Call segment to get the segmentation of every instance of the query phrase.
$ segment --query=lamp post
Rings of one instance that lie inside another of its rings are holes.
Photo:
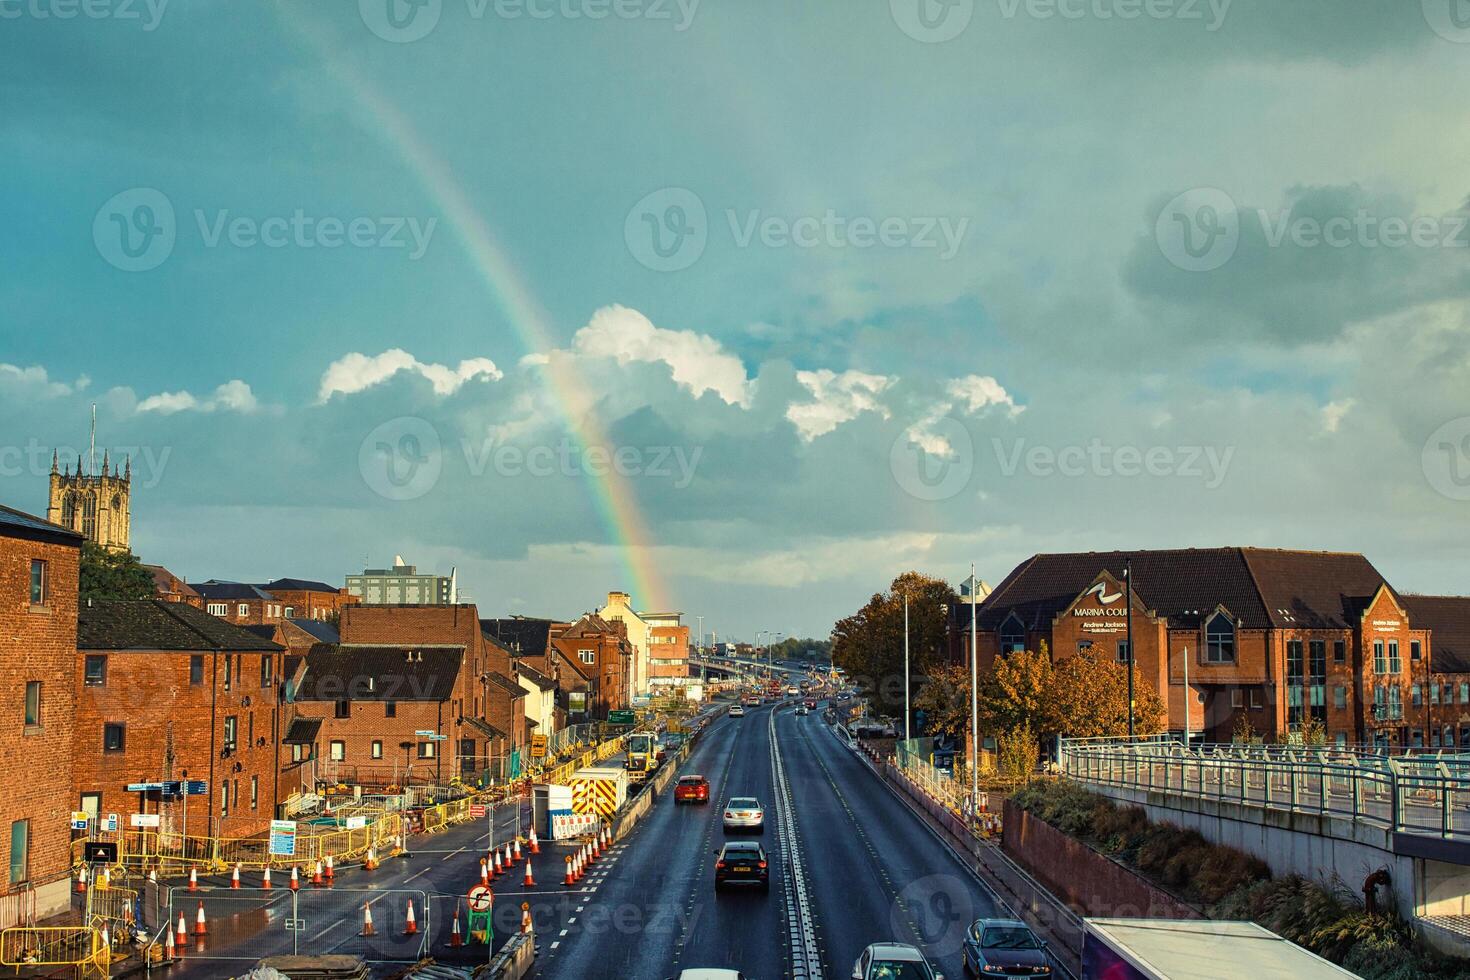
[[[1133,641],[1132,616],[1133,609],[1132,592],[1131,560],[1126,563],[1124,572],[1126,584],[1127,599],[1126,617],[1127,669],[1128,727],[1128,736],[1130,741],[1135,737],[1134,695],[1134,667],[1135,659]]]
[[[909,603],[907,591],[904,595],[904,666],[905,670],[904,685],[904,701],[905,705],[904,728],[905,743],[911,740],[911,716],[912,718],[910,691],[910,652],[909,629]]]
[[[971,738],[972,772],[971,815],[978,813],[979,799],[978,776],[979,768],[978,705],[978,652],[977,639],[978,635],[976,611],[977,586],[974,563],[972,561],[969,588],[969,600],[971,607]]]

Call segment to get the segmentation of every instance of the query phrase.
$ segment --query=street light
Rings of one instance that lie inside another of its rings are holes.
[[[979,813],[979,761],[978,710],[978,636],[976,612],[978,588],[975,573],[975,566],[972,561],[969,585],[969,600],[971,607],[971,735],[972,777],[971,814]]]
[[[905,669],[904,686],[904,701],[905,705],[904,728],[905,742],[911,741],[911,719],[912,715],[910,693],[910,653],[909,630],[909,598],[906,590],[904,596],[904,665]]]

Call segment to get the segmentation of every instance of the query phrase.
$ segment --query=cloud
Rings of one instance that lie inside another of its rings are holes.
[[[0,387],[19,390],[23,389],[29,394],[39,397],[64,397],[83,390],[90,384],[90,379],[84,374],[71,384],[51,379],[46,368],[39,366],[21,367],[6,363],[0,363]]]
[[[621,365],[632,362],[661,363],[668,366],[674,381],[697,397],[711,390],[728,404],[748,408],[751,404],[753,386],[740,359],[727,351],[712,337],[686,330],[670,330],[657,327],[642,313],[619,305],[600,308],[573,339],[573,351],[584,356],[613,358]],[[527,363],[541,363],[528,357]]]
[[[1005,406],[1010,416],[1014,417],[1024,411],[1024,406],[1017,405],[1013,398],[993,376],[971,375],[951,380],[946,386],[946,392],[953,398],[964,403],[966,414],[975,415],[990,407]]]
[[[1349,413],[1356,403],[1354,399],[1349,398],[1331,401],[1322,407],[1321,411],[1323,431],[1327,433],[1337,433],[1344,417]]]
[[[403,349],[392,349],[375,356],[352,352],[333,362],[322,375],[317,403],[325,403],[335,394],[352,395],[373,387],[404,371],[418,374],[430,382],[436,395],[445,396],[453,394],[469,381],[479,378],[495,381],[502,378],[502,373],[492,361],[486,358],[463,359],[457,367],[421,362]]]
[[[798,371],[796,379],[812,395],[812,402],[793,403],[787,408],[786,417],[795,426],[799,436],[804,442],[809,442],[866,412],[877,412],[887,419],[891,413],[877,398],[895,382],[891,377],[848,370],[839,374],[827,369],[814,371]]]
[[[207,398],[200,399],[187,390],[165,392],[145,398],[137,403],[136,412],[143,413],[154,412],[165,415],[186,411],[212,412],[223,411],[245,414],[252,414],[259,410],[260,405],[249,384],[237,379],[221,385]]]

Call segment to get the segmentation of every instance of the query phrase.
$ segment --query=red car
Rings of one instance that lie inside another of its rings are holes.
[[[817,707],[817,703],[815,699],[809,698],[804,701],[804,705],[808,710],[813,710]]]
[[[676,785],[674,797],[675,805],[683,803],[708,804],[710,797],[710,787],[708,779],[701,775],[688,775],[680,778]]]

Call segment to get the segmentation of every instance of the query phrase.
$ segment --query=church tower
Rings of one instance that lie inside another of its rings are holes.
[[[92,448],[87,459],[77,459],[74,471],[60,466],[58,454],[53,453],[47,520],[82,534],[88,540],[111,551],[126,552],[130,550],[130,502],[131,460],[127,458],[122,469],[113,464],[105,450],[100,472],[95,470],[95,406],[93,412]]]

